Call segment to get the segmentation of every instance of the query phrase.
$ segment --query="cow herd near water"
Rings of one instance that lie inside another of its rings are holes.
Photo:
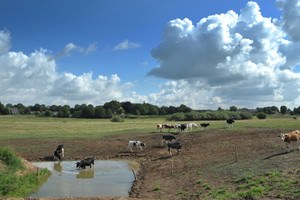
[[[174,129],[178,130],[182,132],[191,130],[200,126],[203,129],[207,128],[210,124],[208,123],[200,123],[199,125],[195,123],[187,123],[183,124],[172,125],[166,124],[158,124],[157,126],[157,130],[158,128],[161,133],[163,129],[167,129],[169,130]],[[167,148],[169,155],[172,156],[172,154],[171,150],[174,149],[179,153],[182,147],[181,143],[177,141],[176,137],[173,135],[163,135],[162,138],[162,142]],[[143,151],[146,145],[144,142],[136,140],[128,140],[127,150],[131,152],[136,151]],[[93,164],[94,166],[94,160],[96,160],[92,157],[88,157],[81,160],[75,163],[77,169],[86,169],[84,168],[89,167],[91,168]],[[53,153],[53,159],[61,161],[64,157],[64,146],[63,144],[59,144]],[[227,121],[228,124],[231,124],[235,121],[232,119],[233,120],[229,122]]]
[[[194,128],[200,127],[203,129],[207,128],[211,124],[207,123],[200,123],[199,125],[195,123],[187,123],[183,124],[178,124],[174,125],[166,124],[157,124],[156,129],[161,132],[166,129],[170,132],[171,129],[177,130],[183,132],[185,132]],[[172,154],[171,150],[174,149],[179,153],[182,148],[182,144],[177,140],[176,136],[172,134],[167,134],[169,135],[164,134],[161,141],[163,146],[166,146],[169,154],[172,158]],[[298,145],[298,150],[300,150],[300,130],[296,130],[291,132],[285,133],[280,133],[280,137],[285,143],[289,153],[290,150],[290,144],[295,141]],[[146,146],[144,142],[137,140],[128,140],[127,150],[131,152],[136,151],[143,151]],[[77,169],[84,169],[89,166],[91,169],[95,159],[93,157],[89,157],[75,163]],[[64,144],[58,145],[53,154],[53,158],[59,160],[59,161],[63,160],[64,156]],[[229,127],[233,127],[234,119],[229,119],[225,121]]]

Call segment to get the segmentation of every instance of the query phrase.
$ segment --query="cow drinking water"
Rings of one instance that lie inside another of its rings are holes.
[[[64,146],[65,145],[61,144],[60,145],[59,144],[54,152],[54,158],[58,158],[56,159],[61,160],[64,158]]]
[[[76,162],[76,167],[78,168],[80,168],[85,169],[88,165],[91,169],[92,165],[94,165],[94,158],[86,158],[78,162]]]

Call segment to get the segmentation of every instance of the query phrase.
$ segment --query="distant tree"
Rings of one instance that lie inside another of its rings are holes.
[[[104,106],[105,109],[110,109],[112,112],[114,114],[118,112],[121,106],[121,103],[115,100],[112,100],[112,101],[105,103]]]
[[[166,106],[162,106],[159,110],[159,114],[162,115],[166,115],[167,113],[168,108]]]
[[[134,106],[131,102],[122,102],[121,105],[125,112],[125,113],[130,114],[134,114],[135,113]]]
[[[229,110],[235,112],[239,109],[235,106],[230,106]]]
[[[96,106],[95,109],[95,118],[105,118],[106,116],[105,110],[103,106]]]
[[[149,107],[149,115],[158,115],[159,113],[159,108],[157,106],[151,105]]]
[[[284,106],[284,105],[280,107],[280,113],[282,114],[286,114],[288,110],[287,106]]]
[[[6,106],[3,106],[5,105],[0,102],[0,114],[3,115],[8,115],[9,114],[9,110],[8,109]]]
[[[183,104],[182,104],[177,108],[177,112],[182,112],[186,113],[187,112],[191,112],[192,110],[192,109]]]
[[[300,114],[300,106],[298,107],[293,109],[293,114],[296,115]]]
[[[167,114],[172,114],[177,113],[177,108],[173,106],[169,106],[167,109]]]
[[[70,112],[70,106],[69,105],[65,105],[60,107],[57,115],[58,117],[62,117],[66,118],[70,117],[71,113]]]

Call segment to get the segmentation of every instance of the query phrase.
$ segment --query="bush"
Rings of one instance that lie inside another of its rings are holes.
[[[261,112],[256,115],[258,119],[266,119],[267,117],[268,116],[264,113]]]
[[[122,118],[122,117],[118,115],[114,115],[111,119],[111,122],[124,122],[124,118]]]
[[[5,148],[1,148],[0,151],[0,160],[6,164],[10,170],[15,171],[19,169],[24,169],[24,167],[21,161],[16,155],[13,151],[10,150]]]

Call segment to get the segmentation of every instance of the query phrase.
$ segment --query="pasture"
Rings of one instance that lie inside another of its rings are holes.
[[[92,155],[100,159],[124,159],[137,161],[141,164],[138,178],[131,191],[130,196],[140,199],[281,199],[300,199],[300,153],[294,145],[292,152],[287,152],[284,142],[278,137],[280,133],[300,128],[300,120],[289,118],[271,118],[263,120],[256,119],[236,121],[233,127],[228,127],[225,121],[205,121],[211,124],[205,129],[197,128],[190,132],[177,132],[170,129],[171,133],[176,133],[176,138],[183,145],[181,153],[174,152],[171,158],[165,147],[161,145],[162,134],[167,134],[169,130],[164,130],[161,134],[156,128],[156,124],[163,123],[174,124],[178,122],[166,122],[164,118],[153,118],[125,119],[125,122],[111,122],[107,119],[73,119],[25,117],[19,116],[17,117],[0,117],[0,145],[12,148],[23,157],[32,161],[42,160],[46,156],[52,153],[57,144],[63,143],[65,147],[65,160],[72,160]],[[144,151],[123,154],[127,147],[128,140],[139,140],[147,143]]]

